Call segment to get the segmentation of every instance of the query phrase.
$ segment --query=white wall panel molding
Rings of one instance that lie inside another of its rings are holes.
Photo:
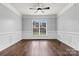
[[[70,46],[75,49],[79,51],[79,43],[78,45],[79,39],[79,32],[71,32],[61,31],[57,31],[58,35],[57,33],[58,40],[59,40]]]
[[[12,32],[0,33],[0,51],[1,51],[5,49],[14,44],[22,39],[21,36],[22,32],[21,34],[21,31],[17,31],[19,32]]]
[[[59,33],[64,34],[71,34],[69,35],[77,37],[78,36],[79,38],[79,32],[73,32],[61,31],[57,31],[58,35]]]
[[[23,31],[17,31],[15,32],[10,32],[0,33],[0,35],[11,34],[21,33]]]

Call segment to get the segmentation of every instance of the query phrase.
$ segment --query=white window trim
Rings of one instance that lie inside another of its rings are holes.
[[[32,36],[47,36],[47,25],[48,23],[46,21],[46,35],[40,35],[40,21],[39,24],[39,34],[37,35],[33,35],[33,21],[35,20],[32,20]],[[39,20],[40,20],[40,19],[39,18]]]

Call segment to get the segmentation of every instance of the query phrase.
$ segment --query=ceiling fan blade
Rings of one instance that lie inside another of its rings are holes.
[[[28,8],[31,10],[38,10],[35,8]]]
[[[44,7],[46,8],[42,8],[45,9],[50,9],[50,7]]]

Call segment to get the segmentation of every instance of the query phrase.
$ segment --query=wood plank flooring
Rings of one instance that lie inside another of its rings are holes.
[[[59,41],[55,39],[51,40],[44,40],[40,39],[42,40],[23,40],[8,48],[0,52],[0,55],[3,56],[78,56],[79,54],[79,52],[70,47]]]

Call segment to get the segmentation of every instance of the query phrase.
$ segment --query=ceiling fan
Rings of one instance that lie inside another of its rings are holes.
[[[43,7],[45,8],[41,7],[37,7],[39,8],[28,8],[31,10],[37,10],[33,13],[36,13],[40,10],[43,14],[44,12],[44,10],[49,10],[51,8],[49,7]]]

